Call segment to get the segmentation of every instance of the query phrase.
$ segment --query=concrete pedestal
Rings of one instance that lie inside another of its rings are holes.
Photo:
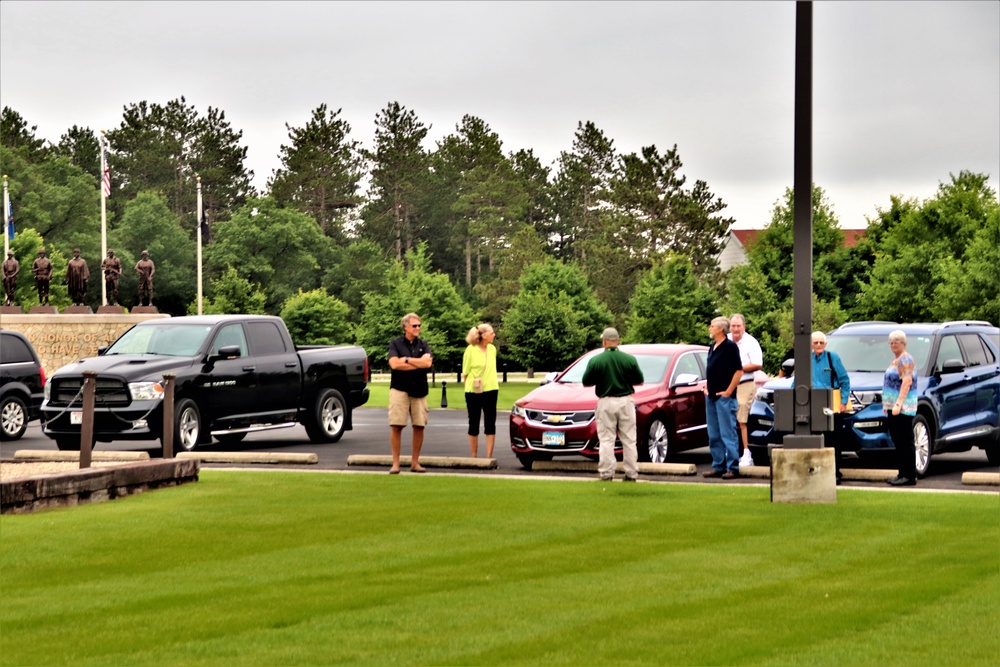
[[[835,450],[831,448],[813,449],[794,449],[776,448],[771,450],[771,502],[792,503],[837,503],[836,487]]]
[[[64,315],[86,315],[93,314],[92,310],[89,306],[83,305],[72,305],[65,308],[63,312]]]
[[[58,310],[55,306],[45,305],[35,305],[30,308],[29,313],[31,315],[51,315],[58,314]]]

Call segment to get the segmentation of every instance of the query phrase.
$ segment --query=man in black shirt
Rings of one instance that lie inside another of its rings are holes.
[[[739,450],[736,419],[738,403],[736,392],[744,371],[739,346],[727,337],[729,330],[729,320],[724,317],[715,317],[709,327],[709,334],[713,341],[708,351],[707,364],[706,412],[710,451],[712,456],[712,470],[703,473],[703,477],[721,477],[726,480],[739,477]]]
[[[391,371],[389,406],[390,442],[393,460],[390,474],[398,474],[400,470],[401,435],[409,417],[413,427],[411,472],[422,473],[427,470],[418,463],[428,416],[427,398],[428,392],[427,371],[433,363],[431,349],[428,343],[419,337],[421,322],[417,313],[409,313],[400,320],[405,335],[394,339],[389,343],[388,360]]]

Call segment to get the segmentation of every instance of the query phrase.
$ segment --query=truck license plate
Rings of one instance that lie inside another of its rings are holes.
[[[70,413],[70,423],[73,425],[81,425],[83,420],[83,415],[82,411],[74,411]]]
[[[550,447],[561,447],[565,445],[565,432],[543,432],[542,437],[542,445]]]

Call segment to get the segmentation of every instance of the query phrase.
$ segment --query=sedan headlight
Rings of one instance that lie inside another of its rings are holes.
[[[46,382],[48,383],[44,384],[43,391],[44,400],[47,401],[50,399],[50,393],[51,383]]]
[[[521,406],[515,403],[512,408],[511,413],[514,416],[524,418],[526,417],[526,413],[525,409]]]
[[[163,388],[161,384],[157,382],[137,382],[128,384],[132,400],[153,400],[162,399],[163,395]]]

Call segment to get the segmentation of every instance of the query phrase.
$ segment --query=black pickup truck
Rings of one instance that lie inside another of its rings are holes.
[[[58,369],[45,385],[45,399],[41,407],[45,434],[55,440],[60,450],[79,450],[81,437],[83,372],[97,372],[94,415],[94,441],[159,439],[163,431],[163,374],[175,374],[173,427],[175,449],[188,451],[215,438],[224,443],[239,442],[249,432],[303,424],[312,442],[337,442],[346,430],[352,430],[352,410],[368,401],[368,364],[364,348],[353,346],[295,346],[282,320],[278,317],[243,315],[219,315],[147,320],[131,328],[96,357],[86,358]]]

